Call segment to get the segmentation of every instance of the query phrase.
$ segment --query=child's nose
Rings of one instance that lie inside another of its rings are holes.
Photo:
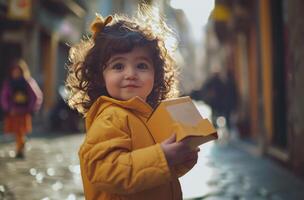
[[[136,70],[132,68],[128,68],[126,71],[125,76],[126,79],[136,79],[137,78],[137,74]]]

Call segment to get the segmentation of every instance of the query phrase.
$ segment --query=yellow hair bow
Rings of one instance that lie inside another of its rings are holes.
[[[105,19],[100,15],[96,14],[96,18],[95,19],[92,23],[90,27],[92,34],[93,32],[92,36],[95,41],[96,38],[98,33],[100,33],[106,25],[112,21],[113,17],[110,15],[105,18]]]

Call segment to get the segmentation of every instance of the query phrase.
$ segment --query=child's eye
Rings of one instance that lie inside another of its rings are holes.
[[[117,63],[113,65],[112,64],[112,69],[118,70],[122,70],[124,66],[122,63]]]
[[[139,63],[137,66],[138,69],[148,69],[149,67],[147,64],[143,63]]]

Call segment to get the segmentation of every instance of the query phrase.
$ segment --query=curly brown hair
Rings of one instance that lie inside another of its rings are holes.
[[[70,49],[69,56],[68,74],[66,81],[66,85],[70,93],[68,100],[67,100],[70,107],[85,115],[86,113],[97,98],[103,95],[109,96],[105,86],[104,79],[102,75],[104,67],[113,54],[126,53],[131,51],[136,47],[146,47],[149,49],[155,70],[154,85],[152,91],[147,98],[147,103],[154,107],[162,100],[167,98],[176,97],[177,93],[176,66],[170,51],[166,47],[165,42],[168,36],[172,37],[172,31],[167,27],[162,19],[155,20],[153,17],[142,13],[136,17],[130,18],[119,15],[114,15],[113,20],[102,28],[99,32],[94,34],[94,37],[88,37],[84,39]]]

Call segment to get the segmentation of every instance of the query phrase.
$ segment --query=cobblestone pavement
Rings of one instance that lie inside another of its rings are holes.
[[[185,199],[208,200],[304,200],[304,180],[297,177],[289,171],[270,160],[259,156],[255,156],[239,148],[239,144],[234,143],[224,144],[219,143],[215,144],[211,143],[201,147],[198,163],[188,174],[181,178],[181,181]]]
[[[0,144],[0,200],[82,200],[84,199],[80,174],[79,164],[77,153],[80,144],[82,140],[82,135],[76,134],[78,135],[66,135],[61,137],[49,138],[37,138],[29,139],[26,146],[26,158],[22,160],[14,158],[14,144],[12,143]]]
[[[198,164],[185,176],[181,178],[181,182],[185,199],[228,200],[304,200],[304,181],[296,177],[287,170],[267,159],[252,155],[234,145],[211,142],[201,147]],[[83,137],[83,134],[72,134],[53,137],[34,137],[28,140],[26,148],[26,159],[17,161],[14,157],[14,144],[9,141],[4,142],[0,140],[0,200],[84,200],[77,154],[78,149]]]

